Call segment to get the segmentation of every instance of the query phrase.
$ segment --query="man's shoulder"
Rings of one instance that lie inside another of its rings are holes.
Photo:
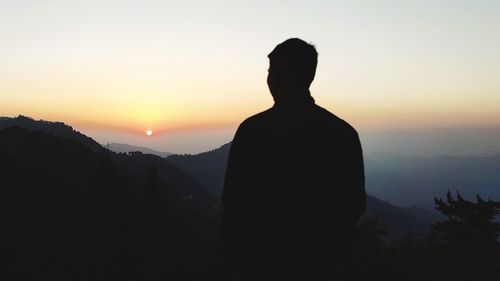
[[[358,134],[355,128],[350,124],[346,121],[324,108],[318,105],[315,105],[315,112],[318,119],[319,119],[329,127],[330,127],[345,134],[356,136],[358,135]]]
[[[240,125],[240,129],[249,129],[257,127],[265,123],[271,117],[272,113],[272,108],[268,109],[253,115],[245,119]]]

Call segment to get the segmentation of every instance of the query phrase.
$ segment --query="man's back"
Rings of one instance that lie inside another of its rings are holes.
[[[331,280],[351,242],[355,226],[365,207],[364,173],[361,147],[357,133],[350,125],[316,104],[308,91],[316,72],[318,54],[314,46],[298,38],[291,38],[277,45],[268,56],[270,61],[267,79],[268,86],[275,103],[272,108],[247,119],[240,125],[233,140],[229,156],[223,193],[223,229],[225,253],[229,272],[240,276],[247,280]]]
[[[224,233],[227,253],[232,267],[241,272],[272,271],[278,272],[321,271],[335,267],[351,240],[354,227],[365,207],[363,160],[358,135],[352,127],[326,110],[316,105],[312,97],[308,96],[303,99],[290,102],[277,103],[270,109],[249,118],[241,124],[234,138],[230,153],[223,196],[224,212]]]

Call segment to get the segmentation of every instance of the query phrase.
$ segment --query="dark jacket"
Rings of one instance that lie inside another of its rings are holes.
[[[223,228],[226,256],[230,270],[236,272],[296,270],[298,266],[305,270],[334,267],[345,253],[352,239],[354,228],[365,208],[364,172],[362,151],[358,135],[354,128],[328,111],[316,105],[313,98],[309,96],[300,102],[276,103],[272,108],[246,119],[239,127],[231,145],[222,199],[224,208]]]

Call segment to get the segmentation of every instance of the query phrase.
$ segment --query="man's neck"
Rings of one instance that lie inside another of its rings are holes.
[[[309,90],[307,88],[306,90],[290,92],[280,93],[281,94],[274,97],[275,105],[284,106],[288,105],[305,104],[314,103],[314,100],[311,95]]]

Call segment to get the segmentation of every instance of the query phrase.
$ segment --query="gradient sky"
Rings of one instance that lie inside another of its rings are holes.
[[[314,44],[320,54],[317,75],[311,89],[317,103],[350,122],[362,133],[392,129],[493,126],[500,125],[500,1],[421,0],[417,1],[185,1],[45,1],[0,1],[0,116],[27,115],[39,119],[63,121],[102,142],[109,141],[127,142],[175,152],[196,152],[230,140],[236,127],[243,119],[273,105],[266,83],[268,62],[267,55],[277,44],[291,37],[298,37]],[[145,137],[146,129],[153,129],[153,137]]]

